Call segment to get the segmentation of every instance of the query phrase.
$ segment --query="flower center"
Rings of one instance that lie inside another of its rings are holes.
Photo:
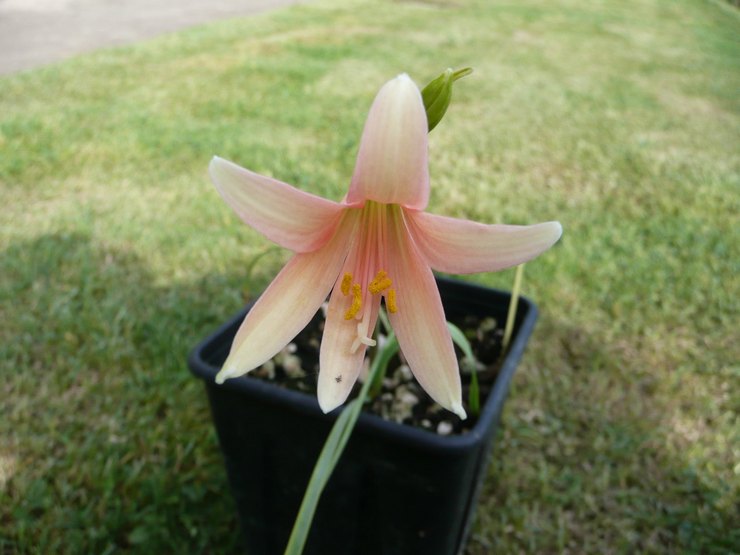
[[[356,352],[360,345],[375,346],[377,342],[369,337],[369,324],[370,310],[363,310],[363,296],[362,285],[353,281],[352,273],[345,273],[340,286],[342,294],[346,297],[352,296],[350,308],[344,313],[344,320],[361,319],[357,326],[357,336],[351,347],[351,353]],[[372,295],[376,295],[385,292],[386,306],[389,312],[394,313],[398,310],[395,297],[395,291],[392,287],[392,281],[385,270],[379,270],[368,286],[366,291]]]
[[[357,321],[357,329],[355,338],[351,346],[351,353],[357,352],[361,345],[373,346],[377,343],[371,337],[380,302],[380,297],[384,297],[386,309],[391,313],[397,313],[396,293],[392,278],[384,268],[388,267],[388,249],[387,242],[390,237],[389,225],[392,225],[395,219],[400,217],[400,207],[368,201],[359,213],[358,232],[351,248],[339,286],[340,291],[345,298],[344,320],[350,325],[353,321]]]

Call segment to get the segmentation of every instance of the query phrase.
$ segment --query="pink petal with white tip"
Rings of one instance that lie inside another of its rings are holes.
[[[526,226],[506,225],[486,225],[475,222],[419,212],[405,211],[405,217],[415,243],[431,267],[440,272],[460,274],[497,271],[529,261],[548,249],[559,239],[562,233],[562,228],[559,222],[549,222]]]
[[[367,325],[364,335],[369,339],[373,334],[379,311],[379,299],[369,308],[370,312],[367,322],[359,321],[353,318],[348,321],[345,317],[347,301],[340,288],[341,276],[335,286],[330,299],[320,351],[320,369],[317,390],[318,402],[323,412],[329,412],[345,402],[362,368],[368,344],[374,345],[374,341],[362,343],[358,340],[358,326]]]
[[[274,179],[254,173],[219,157],[213,157],[209,167],[209,171],[217,190],[241,219],[271,240],[281,246],[296,252],[312,252],[326,243],[333,234],[346,206],[305,192]]]
[[[427,263],[416,250],[405,227],[400,210],[389,229],[388,273],[392,278],[395,291],[396,312],[389,311],[389,317],[401,349],[414,375],[426,392],[439,404],[465,419],[465,412],[462,406],[460,375],[457,360],[435,280]]]
[[[226,361],[216,378],[216,383],[222,383],[227,379],[240,376],[261,365],[279,352],[308,324],[328,295],[344,262],[356,219],[345,218],[330,241],[318,251],[294,255],[250,310],[237,333]]]

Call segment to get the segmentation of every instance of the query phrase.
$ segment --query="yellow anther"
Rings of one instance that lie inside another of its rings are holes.
[[[362,307],[362,297],[361,286],[358,284],[354,284],[352,287],[353,298],[351,307],[347,311],[344,316],[345,320],[350,320],[356,316],[360,311]]]
[[[388,276],[386,271],[380,270],[375,277],[368,286],[368,291],[372,294],[376,294],[389,288],[392,284],[392,280]]]
[[[390,313],[397,313],[398,309],[396,302],[396,294],[394,289],[391,288],[387,291],[385,299],[387,308]]]
[[[350,291],[351,284],[353,278],[351,273],[345,273],[342,280],[341,287],[341,291],[345,296],[349,295]]]

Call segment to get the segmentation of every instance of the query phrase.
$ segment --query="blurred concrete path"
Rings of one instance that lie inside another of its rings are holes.
[[[308,0],[0,0],[0,75],[7,74],[49,63],[103,47],[125,44],[209,21],[253,14],[284,6],[304,2]]]

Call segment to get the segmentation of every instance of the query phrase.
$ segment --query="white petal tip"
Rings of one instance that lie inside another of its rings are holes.
[[[212,178],[214,178],[214,172],[227,164],[227,161],[222,158],[218,156],[213,156],[209,164],[209,172]]]
[[[235,378],[241,376],[247,372],[236,370],[234,367],[225,365],[218,373],[215,378],[215,384],[221,385],[228,379]]]
[[[460,403],[454,403],[450,408],[450,410],[463,420],[467,419],[467,415],[464,409]]]
[[[563,229],[561,224],[557,221],[550,222],[551,225],[553,230],[553,234],[556,238],[555,241],[557,241],[562,235]]]
[[[355,382],[355,379],[347,379],[346,373],[342,372],[333,373],[330,369],[333,365],[325,360],[322,364],[317,391],[317,399],[320,409],[326,414],[345,404]],[[361,350],[364,354],[364,345]]]
[[[327,414],[335,409],[342,404],[340,402],[336,402],[333,400],[329,401],[320,397],[318,399],[319,406],[323,413]]]
[[[398,75],[390,82],[394,82],[398,85],[404,87],[408,87],[410,91],[412,89],[418,92],[418,87],[410,76],[406,73],[402,73]]]
[[[563,231],[562,225],[557,221],[549,221],[538,225],[540,229],[543,233],[542,238],[548,242],[549,244],[548,248],[553,245],[561,238]]]

